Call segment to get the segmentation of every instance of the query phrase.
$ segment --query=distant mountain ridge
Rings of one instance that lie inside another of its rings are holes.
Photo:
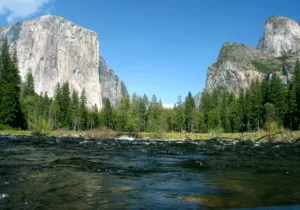
[[[206,80],[205,90],[209,92],[216,88],[223,87],[227,88],[228,91],[233,92],[238,95],[239,91],[249,88],[252,80],[257,79],[261,80],[271,74],[276,74],[281,78],[283,83],[287,84],[292,76],[296,60],[300,58],[300,25],[295,21],[286,17],[276,16],[272,16],[266,20],[263,36],[260,39],[256,49],[249,45],[226,42],[221,49],[217,61],[208,68]]]
[[[50,15],[46,15],[33,20],[23,21],[7,27],[0,27],[0,39],[7,39],[12,50],[16,49],[19,61],[19,68],[22,81],[30,70],[35,78],[35,93],[47,92],[49,96],[53,96],[55,87],[59,83],[69,82],[70,90],[75,90],[80,93],[85,88],[87,99],[87,104],[90,107],[96,104],[100,109],[103,105],[103,100],[108,97],[114,106],[118,106],[122,97],[128,92],[125,85],[119,78],[107,65],[102,57],[100,57],[100,46],[98,34],[73,23],[61,17]]]

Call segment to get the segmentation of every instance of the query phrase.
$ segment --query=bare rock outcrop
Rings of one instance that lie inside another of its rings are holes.
[[[119,78],[114,72],[106,63],[102,57],[100,57],[99,62],[99,71],[100,79],[102,94],[102,101],[103,105],[105,101],[108,98],[111,102],[113,106],[117,107],[120,103],[123,96],[127,94],[127,89],[123,81],[119,79]]]
[[[271,74],[277,74],[282,80],[283,84],[288,84],[292,77],[295,63],[298,58],[300,58],[300,28],[298,23],[288,18],[277,16],[266,19],[264,35],[262,36],[256,49],[248,45],[233,43],[225,43],[221,49],[217,61],[208,68],[206,82],[205,90],[211,92],[214,88],[224,87],[228,89],[228,91],[233,92],[238,95],[240,91],[249,88],[251,82],[255,79],[261,80],[268,77]]]
[[[267,19],[265,25],[264,29],[264,33],[260,40],[258,44],[257,49],[270,55],[277,57],[281,56],[287,53],[299,53],[300,49],[300,28],[299,24],[295,21],[291,19],[284,17],[278,16],[274,16]]]
[[[68,81],[71,91],[75,90],[80,93],[84,88],[87,96],[87,101],[89,108],[95,104],[101,109],[103,103],[102,98],[108,95],[113,103],[117,105],[124,92],[120,93],[114,90],[115,95],[111,94],[107,94],[108,89],[103,90],[103,85],[100,80],[107,82],[111,79],[99,74],[99,70],[101,63],[99,60],[100,54],[100,47],[98,34],[73,23],[61,17],[51,15],[47,15],[33,20],[23,21],[7,27],[0,27],[0,39],[6,38],[9,42],[12,49],[16,49],[19,61],[19,68],[22,81],[30,70],[35,78],[35,92],[40,93],[47,92],[49,96],[53,96],[55,87],[59,83],[61,84]],[[111,84],[110,88],[115,88]]]

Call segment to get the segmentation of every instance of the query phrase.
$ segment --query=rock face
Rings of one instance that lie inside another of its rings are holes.
[[[114,70],[110,69],[102,57],[100,57],[99,62],[99,71],[100,79],[102,94],[102,103],[104,104],[106,99],[108,98],[115,107],[119,105],[123,96],[127,93],[127,89],[125,85],[113,71]]]
[[[49,96],[53,96],[57,83],[61,84],[68,81],[71,91],[75,90],[80,93],[84,88],[87,96],[87,101],[89,108],[95,104],[101,109],[104,96],[110,98],[113,104],[117,105],[126,90],[122,92],[118,92],[119,88],[112,86],[113,82],[109,76],[99,74],[104,59],[99,59],[100,55],[99,48],[99,37],[96,33],[81,27],[61,17],[47,15],[34,20],[20,22],[14,25],[0,28],[0,39],[6,38],[9,42],[12,49],[16,49],[19,61],[19,67],[21,78],[24,79],[27,73],[31,71],[35,80],[35,91],[38,93],[47,92]],[[111,95],[108,88],[103,89],[103,84],[112,83],[109,88],[116,89]],[[116,77],[114,81],[122,82]]]
[[[293,53],[299,53],[300,49],[300,28],[299,24],[295,21],[291,19],[283,17],[278,16],[274,16],[267,19],[265,25],[264,34],[261,38],[258,44],[257,49],[264,52],[277,57],[282,56],[282,54],[290,52]]]
[[[201,100],[202,92],[198,92],[194,97],[193,95],[193,98],[195,102],[195,106],[198,108],[201,102]]]
[[[256,71],[255,67],[252,62],[253,59],[259,59],[263,54],[256,50],[252,47],[247,45],[231,43],[226,43],[222,46],[217,62],[211,65],[208,70],[206,81],[206,90],[211,91],[216,88],[221,87],[226,87],[230,92],[234,91],[237,95],[241,89],[247,89],[250,85],[252,80],[256,78],[261,79],[263,78],[263,74],[257,71]]]
[[[238,95],[239,91],[249,88],[252,80],[256,79],[261,80],[271,74],[275,74],[279,75],[285,85],[289,82],[297,58],[300,58],[300,27],[295,21],[283,17],[275,16],[267,19],[265,26],[265,31],[259,42],[257,49],[245,44],[227,43],[224,44],[221,49],[216,63],[212,64],[208,69],[205,90],[210,92],[215,88],[222,87],[226,87],[228,91],[233,92]]]

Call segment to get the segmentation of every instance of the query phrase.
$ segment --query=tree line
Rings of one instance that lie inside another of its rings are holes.
[[[202,92],[200,107],[197,107],[190,91],[184,100],[179,96],[174,108],[164,108],[162,102],[154,95],[149,99],[147,95],[140,96],[136,94],[124,96],[118,108],[112,106],[109,99],[106,99],[103,107],[100,111],[96,105],[90,108],[87,107],[87,100],[85,90],[80,93],[70,90],[69,83],[57,84],[52,98],[48,97],[47,92],[38,94],[34,92],[34,79],[31,71],[27,74],[24,82],[22,84],[19,74],[17,53],[9,54],[9,44],[4,39],[0,51],[0,124],[16,128],[38,131],[48,131],[57,129],[78,130],[85,130],[103,127],[124,132],[200,132],[204,133],[219,129],[225,132],[233,132],[256,131],[264,128],[269,122],[275,122],[279,126],[295,130],[299,130],[300,120],[300,64],[297,60],[294,71],[294,77],[287,87],[275,73],[262,81],[254,80],[248,90],[241,90],[238,97],[224,89],[220,88],[209,92]]]

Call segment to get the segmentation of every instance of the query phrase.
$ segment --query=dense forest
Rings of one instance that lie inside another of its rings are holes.
[[[40,132],[58,129],[77,130],[86,130],[103,127],[118,131],[133,132],[200,132],[204,133],[217,129],[223,132],[233,132],[256,131],[263,129],[270,123],[293,130],[298,130],[300,123],[300,62],[297,61],[294,72],[294,76],[289,86],[283,85],[279,77],[274,74],[262,81],[254,80],[249,89],[240,91],[239,98],[224,89],[216,89],[211,93],[206,92],[202,94],[200,107],[196,107],[190,91],[184,101],[179,97],[173,109],[164,108],[162,102],[154,95],[149,99],[147,95],[139,96],[134,93],[132,96],[126,95],[118,108],[114,108],[108,98],[100,111],[95,104],[91,109],[87,109],[87,101],[84,89],[80,94],[75,91],[70,92],[69,83],[57,84],[53,98],[48,97],[47,93],[34,93],[34,79],[31,71],[27,74],[26,79],[22,84],[19,74],[17,53],[10,54],[7,41],[3,41],[0,54],[0,129],[14,128],[31,130]]]

